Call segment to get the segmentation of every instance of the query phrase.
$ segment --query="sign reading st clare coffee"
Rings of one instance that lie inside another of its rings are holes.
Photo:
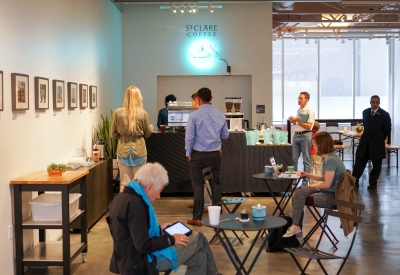
[[[189,37],[208,37],[217,36],[217,25],[186,25],[186,30],[188,38]]]

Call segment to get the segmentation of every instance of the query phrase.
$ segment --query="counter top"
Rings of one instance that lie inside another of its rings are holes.
[[[83,177],[89,173],[86,169],[86,171],[67,171],[62,174],[62,176],[49,176],[46,170],[40,170],[42,171],[37,171],[18,178],[10,181],[10,184],[69,184],[77,180],[78,179]]]

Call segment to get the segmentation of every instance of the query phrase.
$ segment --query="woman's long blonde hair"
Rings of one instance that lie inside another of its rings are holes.
[[[135,86],[130,86],[126,91],[124,96],[124,100],[122,104],[122,107],[124,107],[128,108],[129,117],[128,118],[128,126],[129,132],[133,132],[137,124],[137,120],[136,120],[138,113],[138,109],[143,109],[143,105],[142,102],[143,98],[139,89]]]

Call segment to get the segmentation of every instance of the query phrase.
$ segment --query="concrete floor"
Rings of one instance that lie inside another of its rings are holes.
[[[356,190],[356,202],[365,204],[365,210],[362,215],[363,219],[351,254],[341,274],[357,274],[361,275],[376,274],[400,274],[400,259],[396,251],[400,244],[399,238],[400,234],[400,203],[398,170],[393,166],[389,168],[384,160],[377,191],[367,191],[368,181],[368,171],[370,167],[366,168],[363,176],[360,180],[360,188]],[[72,264],[73,274],[85,275],[94,274],[98,275],[111,274],[108,270],[109,262],[112,251],[112,241],[104,216],[91,230],[88,236],[89,250],[86,263],[81,263],[81,256],[74,260]],[[255,275],[268,274],[300,274],[299,270],[288,253],[268,253],[264,250],[261,254],[251,274]],[[192,197],[165,197],[153,203],[160,223],[178,221],[186,222],[187,218],[191,218],[191,210],[187,205],[192,202]],[[235,271],[221,244],[216,239],[211,246],[219,271],[226,275],[235,274]],[[237,211],[244,209],[251,212],[251,206],[259,203],[267,205],[267,214],[272,214],[274,203],[271,197],[257,196],[249,198]],[[350,240],[344,237],[336,218],[332,218],[329,223],[339,240],[337,253],[341,254],[346,251]],[[243,257],[255,235],[249,232],[250,238],[241,237],[245,245],[240,244],[234,237],[232,233],[228,233],[238,254]],[[24,274],[50,274],[55,275],[62,274],[62,269],[58,267],[49,267],[42,270],[29,270]],[[339,265],[339,261],[331,261],[325,264],[329,274],[336,274]],[[209,240],[215,233],[212,229],[204,227],[192,227],[194,231],[203,232]],[[308,231],[315,222],[307,210],[305,216],[304,233]],[[316,262],[311,263],[307,274],[323,274]],[[332,246],[325,238],[321,248],[328,252],[332,252]],[[182,267],[177,274],[184,274],[186,268]],[[351,161],[345,161],[346,167],[351,168]],[[310,242],[314,242],[319,234],[315,234]],[[290,203],[285,212],[291,213]],[[72,234],[74,238],[78,238],[78,234]],[[392,158],[392,166],[396,159]],[[260,245],[260,239],[255,247]],[[351,157],[345,155],[345,159]]]

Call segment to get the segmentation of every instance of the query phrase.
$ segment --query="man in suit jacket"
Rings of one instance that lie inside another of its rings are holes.
[[[379,107],[380,103],[380,99],[378,95],[373,95],[370,100],[371,108],[368,108],[363,111],[363,123],[364,131],[361,137],[356,153],[356,160],[352,175],[357,179],[356,186],[358,186],[358,182],[364,171],[368,160],[372,160],[373,167],[369,176],[369,184],[368,189],[377,189],[377,182],[381,169],[382,159],[386,158],[385,140],[391,134],[391,119],[389,113]]]

